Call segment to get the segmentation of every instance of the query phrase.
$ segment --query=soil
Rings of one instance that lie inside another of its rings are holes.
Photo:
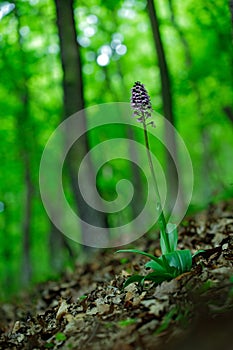
[[[73,273],[67,273],[58,281],[50,281],[36,286],[35,292],[23,298],[20,302],[4,303],[0,305],[0,349],[50,349],[137,350],[160,349],[164,350],[189,349],[209,350],[233,349],[232,337],[233,325],[233,201],[213,205],[195,216],[186,218],[179,229],[179,249],[189,249],[194,253],[200,249],[206,250],[194,258],[192,270],[172,280],[156,286],[151,283],[146,284],[143,290],[134,283],[123,289],[123,285],[127,277],[135,273],[146,274],[144,263],[149,260],[145,256],[130,254],[114,254],[115,250],[106,250],[99,252],[91,262],[77,266]],[[158,256],[160,255],[158,235],[152,232],[134,243],[134,247]]]

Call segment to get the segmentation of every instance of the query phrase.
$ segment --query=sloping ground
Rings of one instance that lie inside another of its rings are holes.
[[[233,201],[212,206],[206,211],[186,220],[180,228],[179,237],[179,248],[191,249],[193,253],[199,249],[205,249],[204,253],[196,257],[191,271],[169,282],[165,282],[156,287],[148,283],[143,291],[133,283],[123,290],[122,286],[127,277],[134,272],[145,273],[143,265],[147,259],[141,256],[121,254],[113,255],[114,251],[110,250],[99,253],[91,263],[78,267],[73,275],[66,275],[58,282],[50,282],[37,286],[37,291],[27,299],[22,300],[20,305],[6,304],[0,305],[0,349],[50,349],[137,350],[163,349],[170,350],[193,349],[206,350],[233,349],[232,335],[233,326]],[[137,248],[160,256],[158,238],[146,235],[135,244]]]

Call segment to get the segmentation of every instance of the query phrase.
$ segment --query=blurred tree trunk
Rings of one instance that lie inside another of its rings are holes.
[[[223,110],[228,118],[231,122],[232,124],[233,122],[233,109],[229,106],[225,106],[224,105]]]
[[[31,220],[32,214],[33,188],[33,183],[31,173],[31,153],[30,146],[32,143],[30,132],[30,123],[29,100],[28,77],[26,69],[26,56],[24,52],[23,42],[23,38],[20,32],[21,25],[20,20],[20,12],[17,1],[15,1],[15,15],[17,22],[17,29],[19,53],[21,68],[21,79],[18,86],[17,86],[20,103],[21,108],[17,114],[16,127],[19,143],[19,153],[22,160],[24,173],[25,196],[23,206],[22,239],[22,247],[23,251],[22,264],[22,272],[21,277],[23,285],[27,285],[31,279],[32,269],[30,252],[31,244]]]
[[[164,116],[175,128],[175,123],[173,111],[171,88],[170,78],[163,45],[161,37],[157,15],[155,7],[153,0],[148,0],[147,3],[148,12],[151,24],[155,47],[157,52],[158,62],[160,72],[163,107]],[[168,186],[167,199],[167,205],[169,210],[171,211],[175,204],[176,199],[178,192],[178,183],[183,179],[178,179],[177,169],[179,165],[177,153],[177,144],[175,134],[171,128],[165,128],[165,137],[167,148],[171,150],[172,153],[166,152],[167,164],[167,174],[166,174]],[[181,209],[183,206],[183,197],[182,190],[177,199],[178,209]]]
[[[12,286],[12,281],[14,278],[14,269],[12,268],[14,259],[15,257],[12,247],[14,247],[15,243],[14,237],[11,236],[13,236],[11,232],[9,223],[12,221],[11,212],[7,202],[8,201],[4,202],[4,212],[3,221],[1,226],[2,230],[1,230],[4,235],[4,239],[2,243],[1,244],[1,249],[2,253],[1,255],[2,261],[6,262],[7,264],[7,268],[6,268],[2,271],[3,277],[3,282],[4,288],[1,288],[0,293],[0,298],[7,296],[8,295],[4,294],[11,290]]]
[[[229,0],[230,12],[231,12],[232,22],[233,24],[233,0]]]
[[[65,119],[75,113],[84,109],[83,79],[82,78],[80,48],[77,41],[76,36],[75,24],[73,10],[73,0],[55,0],[58,30],[60,42],[61,57],[63,72],[64,109],[65,115]],[[77,171],[82,160],[89,150],[86,132],[72,147],[67,158],[67,165],[71,180],[72,187],[79,213],[79,217],[84,221],[96,227],[107,227],[106,215],[102,211],[98,211],[89,206],[82,197],[78,184]],[[95,179],[93,165],[88,157],[86,176],[86,180],[85,189],[91,193],[91,199],[101,207],[101,202],[96,195]],[[87,245],[91,240],[90,233],[86,225],[81,223],[82,235],[82,244]],[[86,119],[84,110],[79,116],[83,130],[86,130]],[[109,237],[103,237],[104,240]]]
[[[51,222],[49,238],[50,262],[50,265],[53,271],[60,273],[64,270],[65,251],[69,253],[69,257],[73,262],[74,256],[74,255],[73,251],[68,242],[65,236],[62,234],[60,232],[55,225]]]
[[[28,284],[30,282],[32,273],[32,266],[30,253],[31,247],[31,222],[32,212],[33,190],[33,185],[31,176],[30,161],[29,155],[28,155],[26,149],[23,156],[22,156],[24,164],[25,169],[25,191],[26,189],[25,198],[25,211],[23,223],[23,272],[22,279],[24,284]]]

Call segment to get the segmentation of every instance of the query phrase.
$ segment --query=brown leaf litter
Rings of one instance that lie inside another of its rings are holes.
[[[195,257],[192,270],[169,282],[164,282],[157,286],[147,283],[142,291],[135,283],[122,288],[124,282],[131,273],[145,273],[144,264],[148,258],[137,255],[115,254],[113,250],[100,251],[91,262],[78,266],[73,274],[65,274],[59,282],[51,281],[37,286],[37,291],[17,304],[3,303],[0,307],[0,349],[49,349],[138,350],[162,349],[169,350],[195,349],[206,350],[232,349],[231,333],[233,329],[232,317],[233,313],[233,201],[212,205],[206,210],[184,221],[179,230],[179,249],[191,249],[192,253],[200,249],[206,250]],[[160,255],[159,242],[155,234],[149,234],[135,242],[136,247],[156,255]]]

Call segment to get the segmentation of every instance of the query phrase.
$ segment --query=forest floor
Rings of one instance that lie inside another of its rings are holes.
[[[74,273],[64,275],[60,281],[51,281],[38,285],[35,292],[22,299],[20,303],[7,303],[0,305],[0,349],[50,349],[105,350],[141,350],[160,349],[164,350],[189,349],[208,350],[233,349],[232,335],[233,327],[233,201],[211,206],[206,210],[190,218],[185,219],[179,230],[179,249],[190,249],[193,253],[200,249],[206,250],[194,260],[192,270],[169,282],[164,282],[156,287],[149,283],[142,291],[134,283],[123,289],[123,283],[131,273],[145,273],[143,265],[147,260],[145,256],[126,254],[114,254],[114,250],[106,250],[98,253],[93,261],[77,267]],[[137,248],[156,255],[160,255],[158,235],[149,234],[134,243]]]

